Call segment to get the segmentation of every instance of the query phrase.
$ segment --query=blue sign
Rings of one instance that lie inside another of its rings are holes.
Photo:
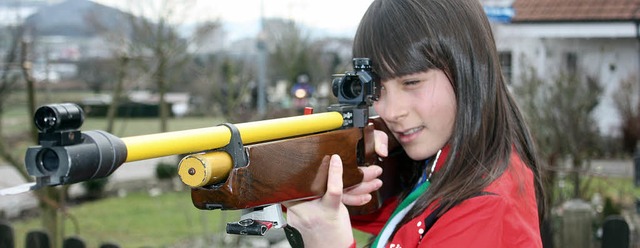
[[[487,6],[483,6],[484,10],[486,14],[490,21],[505,23],[509,23],[515,14],[515,10],[511,7],[501,7]]]

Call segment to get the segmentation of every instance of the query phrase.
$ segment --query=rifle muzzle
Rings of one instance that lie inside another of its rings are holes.
[[[125,145],[119,138],[104,131],[88,131],[82,133],[82,142],[77,144],[67,145],[51,145],[35,146],[28,148],[25,158],[25,162],[28,173],[36,178],[38,186],[51,186],[63,184],[68,184],[106,177],[113,173],[126,159],[127,155],[127,150]]]

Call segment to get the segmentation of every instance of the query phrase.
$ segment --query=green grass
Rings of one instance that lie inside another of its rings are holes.
[[[590,178],[591,180],[586,179],[582,181],[583,185],[588,184],[585,195],[592,196],[596,193],[600,194],[603,197],[611,199],[621,207],[635,210],[635,200],[640,197],[640,187],[636,187],[634,184],[634,180],[631,176],[623,178],[605,177],[595,176]]]
[[[88,247],[96,247],[105,242],[112,242],[124,247],[171,247],[190,240],[209,240],[208,247],[215,247],[219,240],[211,241],[216,237],[220,237],[223,232],[227,222],[237,221],[239,217],[239,211],[199,210],[193,206],[188,191],[166,193],[156,197],[152,197],[145,193],[134,193],[124,197],[114,197],[70,207],[68,211],[71,217],[65,219],[65,237],[74,236],[82,238],[86,243]],[[12,223],[15,230],[17,248],[23,248],[26,233],[31,230],[41,230],[40,218],[23,221],[16,221]],[[370,235],[356,231],[354,233],[360,246],[365,245]]]
[[[65,225],[65,236],[78,236],[85,240],[88,247],[97,247],[104,242],[111,242],[116,243],[123,247],[168,247],[187,239],[210,238],[224,230],[225,223],[237,220],[239,211],[211,211],[199,210],[192,205],[189,192],[178,192],[166,193],[156,197],[152,197],[145,193],[134,193],[122,198],[116,197],[79,205],[68,209],[72,218],[66,218]],[[12,223],[15,229],[18,247],[22,247],[25,236],[29,230],[40,229],[40,218]]]

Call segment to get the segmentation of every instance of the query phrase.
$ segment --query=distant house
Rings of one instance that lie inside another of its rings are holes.
[[[640,0],[516,0],[499,2],[510,4],[509,9],[513,11],[513,16],[505,22],[495,22],[494,32],[506,77],[512,82],[516,82],[527,66],[534,66],[541,78],[550,78],[560,72],[577,72],[583,75],[597,77],[604,87],[603,97],[594,114],[599,121],[599,130],[606,135],[618,135],[619,116],[614,107],[612,95],[621,80],[638,80],[640,52],[639,47]]]
[[[133,31],[128,24],[132,18],[130,14],[121,11],[89,0],[64,0],[45,5],[41,5],[23,21],[30,37],[34,40],[33,52],[34,60],[33,74],[37,81],[54,83],[63,80],[75,77],[78,72],[77,62],[89,59],[100,59],[112,57],[116,49],[112,43],[107,40],[105,33],[117,33],[127,37]]]
[[[111,57],[114,48],[109,46],[104,34],[108,32],[116,32],[128,37],[133,31],[129,24],[132,16],[117,9],[87,0],[66,0],[50,5],[40,7],[36,12],[26,18],[25,24],[29,30],[39,41],[48,54],[48,59],[54,61],[75,61],[85,58],[97,58]]]
[[[129,118],[136,117],[159,117],[159,94],[148,91],[132,91],[127,93],[126,98],[120,100],[119,107],[117,111],[119,117],[125,117]],[[108,109],[112,102],[112,96],[105,94],[89,97],[84,99],[78,103],[83,109],[87,116],[96,117],[106,117]],[[165,93],[165,102],[170,106],[170,116],[181,117],[189,113],[191,97],[189,93],[175,92]]]

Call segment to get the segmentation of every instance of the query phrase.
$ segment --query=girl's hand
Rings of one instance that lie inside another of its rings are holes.
[[[360,206],[365,204],[370,201],[372,197],[370,193],[378,189],[382,186],[382,181],[376,177],[382,175],[382,168],[374,165],[373,166],[363,167],[360,168],[364,175],[363,182],[354,187],[344,191],[342,202],[347,205],[352,206]],[[374,147],[377,154],[381,157],[386,157],[388,154],[387,146],[388,140],[387,134],[378,130],[374,130]]]
[[[301,233],[306,247],[349,247],[354,241],[349,215],[345,204],[356,206],[365,204],[372,199],[370,193],[382,187],[382,181],[377,178],[383,171],[380,167],[374,165],[360,168],[364,174],[362,183],[347,190],[343,190],[342,175],[343,171],[342,162],[338,155],[332,155],[330,160],[327,184],[327,190],[322,197],[314,200],[283,203],[287,209],[287,218],[288,224],[294,227]],[[388,137],[384,132],[375,130],[374,133],[376,153],[382,157],[386,157],[388,153],[387,148]]]
[[[309,248],[316,247],[349,247],[354,241],[350,220],[346,206],[342,203],[343,197],[343,188],[342,175],[343,171],[342,162],[338,155],[332,155],[330,161],[328,172],[327,190],[325,194],[320,198],[308,201],[300,201],[285,203],[282,204],[287,208],[287,218],[288,224],[296,228],[301,234],[303,238],[305,246]]]

